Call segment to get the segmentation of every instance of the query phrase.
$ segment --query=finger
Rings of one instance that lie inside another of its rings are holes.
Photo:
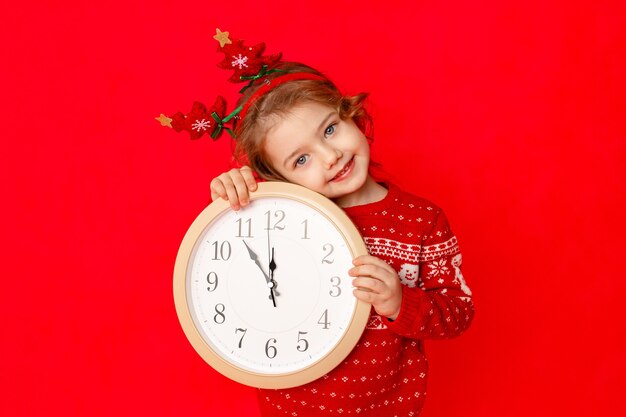
[[[375,265],[388,271],[395,274],[395,270],[388,264],[383,260],[377,257],[370,255],[363,255],[353,259],[353,263],[355,266],[371,264],[371,265]]]
[[[248,205],[249,201],[249,193],[248,186],[242,174],[242,172],[238,169],[234,169],[229,172],[238,197],[239,203],[243,206]]]
[[[238,194],[231,177],[227,175],[223,175],[221,179],[226,191],[228,200],[230,205],[232,209],[236,211],[240,209],[241,207]]]
[[[348,272],[349,275],[355,277],[371,277],[379,279],[384,279],[389,275],[389,271],[385,268],[376,265],[368,264],[357,266],[350,269]]]
[[[365,290],[367,292],[371,292],[376,294],[380,294],[384,292],[388,287],[381,281],[376,279],[370,278],[361,277],[359,278],[355,278],[352,282],[353,287],[361,291]]]
[[[219,178],[215,178],[211,181],[210,185],[211,197],[212,201],[214,201],[218,198],[223,198],[221,199],[227,200],[227,196],[226,189],[223,184]]]
[[[354,259],[353,262],[354,265],[364,265],[369,264],[376,265],[382,268],[384,268],[390,271],[393,271],[393,268],[383,260],[377,257],[370,255],[363,255]]]
[[[249,191],[255,191],[257,188],[257,182],[254,176],[253,172],[251,168],[247,166],[243,166],[240,170],[240,172],[247,186]]]
[[[368,290],[364,288],[355,288],[353,291],[353,295],[358,299],[366,302],[371,304],[375,304],[379,302],[379,300],[380,296],[375,293]]]

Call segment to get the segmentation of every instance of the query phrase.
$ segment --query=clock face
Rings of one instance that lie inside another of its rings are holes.
[[[237,212],[227,209],[214,211],[206,220],[197,219],[192,246],[188,253],[184,270],[184,292],[185,306],[181,321],[196,350],[217,370],[232,378],[249,385],[268,387],[282,387],[298,385],[323,375],[347,355],[360,335],[370,306],[361,306],[352,293],[351,277],[347,274],[355,255],[354,235],[343,230],[346,224],[331,217],[326,208],[291,197],[260,193],[252,196],[252,204]],[[355,312],[360,317],[355,325]],[[357,252],[365,249],[357,245]]]

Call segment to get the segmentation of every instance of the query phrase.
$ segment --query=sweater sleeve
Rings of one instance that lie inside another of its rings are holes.
[[[461,271],[462,258],[457,241],[450,228],[445,214],[439,211],[431,231],[424,236],[419,261],[419,276],[418,285],[414,287],[403,286],[403,296],[400,312],[396,320],[387,322],[387,326],[396,333],[409,338],[425,339],[448,338],[458,336],[468,328],[473,318],[474,312],[471,292],[465,281]]]

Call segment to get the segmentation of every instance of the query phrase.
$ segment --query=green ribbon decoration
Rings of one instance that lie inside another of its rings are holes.
[[[233,139],[234,135],[232,129],[223,125],[228,122],[239,113],[242,109],[244,105],[241,105],[228,115],[221,120],[219,116],[216,112],[212,112],[211,116],[217,123],[217,127],[211,135],[211,139],[216,139],[220,134],[222,130],[226,130]]]
[[[240,79],[244,81],[246,80],[250,80],[250,82],[239,91],[240,95],[242,93],[253,84],[254,81],[258,79],[266,76],[272,73],[279,72],[284,72],[284,70],[278,69],[274,69],[268,70],[268,66],[267,65],[263,65],[260,70],[256,75],[250,76],[240,76]]]
[[[243,109],[243,105],[240,105],[228,115],[222,119],[219,116],[215,111],[211,115],[217,123],[217,127],[211,135],[211,139],[215,139],[221,134],[222,130],[226,130],[233,139],[235,137],[234,132],[229,128],[224,125],[239,113]],[[249,80],[249,83],[238,92],[241,94],[252,85],[254,81],[273,73],[278,72],[285,72],[281,69],[274,69],[268,70],[268,65],[263,65],[258,73],[252,76],[240,76],[240,80]]]

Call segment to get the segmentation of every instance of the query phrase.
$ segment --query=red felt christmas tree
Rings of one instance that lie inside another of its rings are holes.
[[[275,66],[282,57],[282,53],[264,56],[265,44],[261,43],[250,46],[246,45],[243,40],[229,39],[229,32],[223,32],[217,29],[214,37],[219,43],[218,51],[224,53],[224,59],[216,65],[220,68],[234,71],[229,80],[234,83],[247,82],[264,76],[269,73],[268,70]],[[241,110],[241,106],[226,116],[226,100],[219,95],[212,107],[208,111],[205,105],[197,101],[193,103],[191,111],[186,114],[179,112],[170,117],[163,114],[156,118],[162,125],[172,128],[178,132],[185,131],[189,132],[191,139],[200,139],[205,133],[215,140],[225,130],[232,134],[231,128],[224,126]]]
[[[231,44],[226,44],[222,47],[218,47],[218,51],[224,53],[224,58],[221,62],[217,64],[218,67],[227,70],[232,69],[234,72],[228,80],[235,83],[246,81],[248,77],[254,77],[262,71],[264,66],[267,68],[273,67],[282,58],[280,53],[267,56],[263,56],[265,45],[263,42],[256,45],[250,46],[245,45],[243,40],[237,40],[233,39]]]
[[[186,114],[178,112],[171,117],[171,126],[176,132],[188,131],[192,140],[198,139],[206,133],[215,140],[219,135],[221,129],[220,122],[224,117],[226,110],[226,100],[219,95],[212,107],[208,111],[205,105],[197,101],[193,103],[191,111]]]

